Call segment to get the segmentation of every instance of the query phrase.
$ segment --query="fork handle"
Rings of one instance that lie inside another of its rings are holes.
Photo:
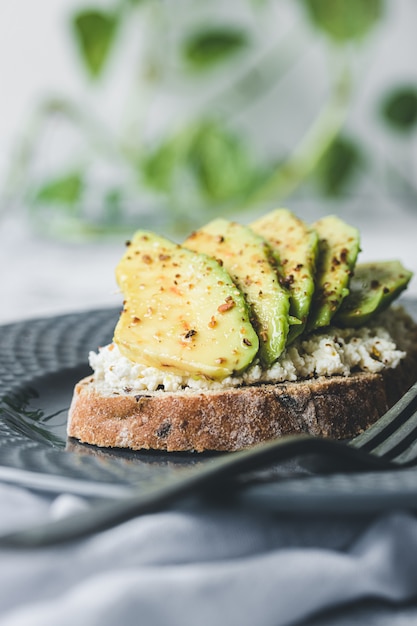
[[[326,463],[327,471],[335,468],[335,462],[338,471],[357,471],[375,469],[393,469],[397,465],[386,461],[341,442],[304,435],[295,435],[273,440],[239,452],[224,454],[217,458],[206,462],[203,466],[190,471],[183,477],[176,477],[167,481],[162,485],[138,492],[116,501],[105,501],[94,504],[88,511],[79,512],[61,519],[5,534],[0,536],[0,547],[13,548],[36,548],[53,545],[82,538],[96,532],[101,532],[136,516],[159,511],[186,497],[216,492],[220,495],[231,489],[242,489],[247,483],[239,483],[237,479],[247,472],[261,469],[294,458],[311,455],[315,455]]]

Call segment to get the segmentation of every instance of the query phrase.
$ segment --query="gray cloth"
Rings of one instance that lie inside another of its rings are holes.
[[[191,506],[137,518],[107,531],[69,545],[31,551],[0,550],[0,626],[64,626],[84,624],[106,626],[196,626],[282,626],[297,624],[346,626],[353,623],[404,626],[417,623],[417,604],[412,603],[417,594],[417,519],[408,512],[397,512],[376,517],[316,516],[284,515],[265,510],[250,511],[245,504],[229,506]],[[0,531],[10,530],[31,523],[65,515],[91,505],[80,498],[63,494],[52,500],[14,486],[0,485],[1,518]]]

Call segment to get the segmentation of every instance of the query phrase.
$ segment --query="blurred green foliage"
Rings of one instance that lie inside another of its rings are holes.
[[[406,133],[410,132],[417,124],[417,86],[407,85],[395,89],[386,96],[382,105],[382,110],[383,118],[388,125],[394,130]]]
[[[177,134],[170,137],[155,150],[147,155],[142,164],[145,180],[150,187],[169,194],[177,184],[184,184],[188,179],[188,184],[199,189],[206,200],[214,204],[240,197],[256,185],[258,177],[257,165],[251,157],[249,148],[240,137],[224,128],[220,123],[203,120],[197,125],[183,129]]]
[[[384,9],[382,0],[301,0],[311,20],[316,27],[338,43],[344,43],[353,40],[358,40],[367,36],[372,28],[377,24],[383,15]]]
[[[73,18],[73,25],[74,35],[76,40],[86,69],[93,78],[98,78],[103,70],[110,52],[114,43],[118,22],[117,14],[108,13],[95,9],[80,10]]]
[[[44,204],[60,205],[68,207],[74,207],[81,199],[83,187],[83,181],[81,173],[77,172],[50,180],[38,188],[34,200],[36,204]]]
[[[349,187],[356,174],[358,173],[363,162],[363,156],[357,143],[343,135],[339,135],[332,143],[319,161],[315,175],[318,185],[322,192],[327,196],[337,197],[343,194]]]
[[[354,92],[352,49],[357,57],[368,39],[386,17],[386,3],[382,0],[300,0],[265,0],[261,4],[247,0],[235,0],[236,14],[242,9],[251,12],[252,20],[240,21],[229,16],[212,20],[199,18],[199,3],[187,3],[195,10],[194,19],[178,20],[172,4],[153,0],[109,0],[105,9],[92,5],[78,8],[69,20],[69,30],[81,68],[93,91],[117,76],[117,53],[136,32],[145,40],[141,58],[129,61],[132,89],[126,108],[133,112],[133,118],[109,129],[104,122],[99,128],[100,110],[86,110],[86,101],[79,104],[62,100],[57,108],[52,98],[44,104],[33,135],[21,151],[14,182],[41,216],[42,205],[59,210],[62,229],[96,232],[111,231],[143,213],[143,207],[149,205],[148,215],[159,212],[163,224],[201,222],[208,215],[250,209],[259,198],[272,205],[285,202],[287,195],[303,189],[325,198],[339,198],[354,192],[361,173],[372,156],[360,137],[352,135],[346,122]],[[328,94],[313,124],[295,146],[282,146],[278,128],[292,124],[291,118],[282,118],[278,87],[287,70],[318,43],[325,52],[333,73],[328,75]],[[85,146],[79,167],[70,160],[67,170],[32,176],[31,161],[42,132],[42,125],[58,114],[68,118],[83,137]],[[383,93],[376,107],[382,128],[404,136],[417,126],[417,84],[398,84]],[[260,52],[259,32],[253,27],[272,3],[278,8],[296,10],[304,33],[300,38],[305,49],[297,50],[291,38],[273,40],[267,54]],[[180,89],[199,104],[176,119],[161,133],[150,135],[146,132],[155,94],[175,92]],[[259,150],[246,126],[235,121],[258,103],[267,91],[277,91],[276,103],[269,124],[275,152]],[[128,173],[119,180],[105,179],[95,201],[101,207],[90,217],[89,171],[101,160],[109,161]],[[201,104],[198,95],[207,82],[216,96],[210,96]],[[68,220],[61,221],[66,212]]]
[[[244,49],[249,43],[247,33],[241,30],[221,27],[205,29],[205,27],[187,37],[183,44],[182,54],[191,67],[197,71],[209,68],[217,64],[225,61],[232,56]]]

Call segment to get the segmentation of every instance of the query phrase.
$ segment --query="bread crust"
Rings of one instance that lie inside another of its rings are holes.
[[[325,377],[295,382],[253,385],[216,391],[195,391],[112,394],[103,396],[99,391],[92,376],[84,379],[76,385],[69,413],[68,436],[96,446],[126,448],[134,450],[147,449],[171,451],[234,451],[281,436],[300,433],[342,439],[357,435],[372,424],[390,408],[417,379],[417,353],[408,355],[395,369],[387,369],[377,374],[362,372],[348,376]]]

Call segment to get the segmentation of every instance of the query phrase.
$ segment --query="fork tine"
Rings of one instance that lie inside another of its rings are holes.
[[[387,453],[390,448],[394,448],[397,444],[395,441],[396,434],[410,419],[417,410],[417,383],[415,383],[391,409],[372,426],[363,433],[351,441],[350,444],[365,451],[378,453],[379,446],[386,445],[382,448]],[[406,426],[405,434],[407,437],[407,428]]]
[[[392,452],[395,456],[391,457],[394,462],[402,466],[400,467],[414,466],[416,465],[417,457],[417,413],[415,413],[409,421],[414,423],[414,429],[410,431],[408,435],[401,446],[402,447],[394,448]]]
[[[412,447],[416,440],[417,436],[417,411],[407,417],[407,421],[402,424],[381,443],[372,450],[372,453],[382,458],[399,462],[399,458],[407,454],[408,450]]]

